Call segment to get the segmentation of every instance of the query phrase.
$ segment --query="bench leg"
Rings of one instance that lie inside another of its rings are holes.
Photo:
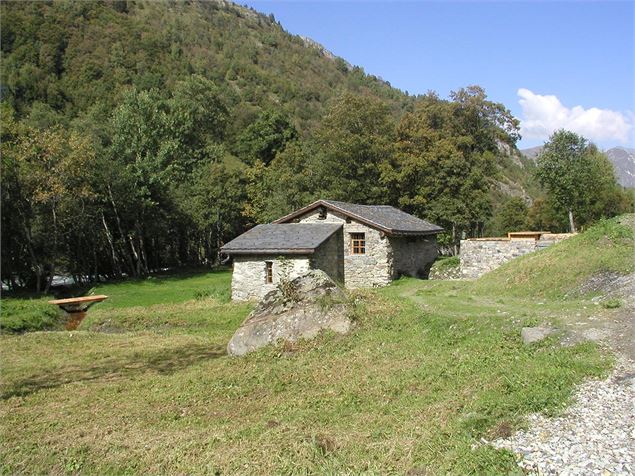
[[[69,320],[67,321],[65,326],[66,330],[75,330],[80,324],[86,315],[86,311],[75,311],[69,313]]]

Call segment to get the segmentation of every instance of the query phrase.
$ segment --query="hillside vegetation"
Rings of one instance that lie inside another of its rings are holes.
[[[553,324],[574,315],[578,319],[610,319],[614,310],[592,305],[589,296],[571,292],[596,273],[632,273],[632,234],[628,226],[630,216],[603,222],[576,237],[548,249],[514,261],[478,281],[423,281],[404,278],[383,289],[356,293],[355,330],[348,336],[326,333],[313,340],[269,347],[242,358],[229,358],[224,346],[252,306],[228,303],[229,271],[164,277],[100,286],[93,291],[110,295],[109,300],[94,307],[78,332],[36,332],[0,338],[3,367],[0,451],[6,472],[141,473],[370,473],[485,474],[513,472],[517,466],[511,453],[495,450],[480,441],[506,435],[523,424],[523,415],[539,411],[556,414],[568,400],[576,384],[586,377],[603,375],[612,361],[589,342],[563,348],[555,337],[529,347],[520,340],[520,329],[526,325]]]
[[[3,94],[21,114],[31,114],[33,122],[69,121],[92,110],[111,110],[120,103],[127,88],[172,90],[177,82],[197,73],[216,83],[234,112],[230,132],[239,131],[254,120],[262,108],[275,107],[292,117],[300,130],[306,130],[320,118],[329,99],[346,90],[381,97],[398,111],[411,100],[406,95],[340,59],[326,56],[317,48],[309,46],[300,37],[287,34],[274,18],[224,1],[161,2],[124,0],[108,2],[7,2],[2,4]]]

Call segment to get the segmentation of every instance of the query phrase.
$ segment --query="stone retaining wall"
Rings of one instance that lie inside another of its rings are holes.
[[[537,240],[532,238],[524,239],[494,238],[488,238],[461,240],[460,245],[460,273],[462,278],[477,278],[510,260],[531,252],[544,248],[569,237],[573,234],[549,234],[545,233]]]
[[[536,250],[536,241],[533,239],[521,240],[462,240],[460,244],[460,269],[462,278],[477,278],[510,260]]]

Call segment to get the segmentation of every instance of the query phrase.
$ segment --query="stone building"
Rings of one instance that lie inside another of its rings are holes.
[[[223,246],[221,252],[233,258],[232,299],[237,300],[257,299],[274,289],[284,279],[290,280],[302,274],[309,269],[322,269],[334,280],[343,284],[348,288],[374,287],[386,285],[401,275],[425,278],[437,255],[436,236],[442,228],[390,206],[380,205],[362,205],[326,200],[319,200],[272,223],[255,227]]]

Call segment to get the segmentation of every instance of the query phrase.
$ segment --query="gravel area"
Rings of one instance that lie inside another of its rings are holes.
[[[635,362],[622,357],[608,379],[584,382],[578,389],[573,405],[566,409],[562,416],[550,419],[538,413],[528,417],[528,429],[516,433],[509,438],[495,440],[492,444],[497,448],[510,450],[521,456],[520,466],[531,473],[543,475],[635,475]]]

